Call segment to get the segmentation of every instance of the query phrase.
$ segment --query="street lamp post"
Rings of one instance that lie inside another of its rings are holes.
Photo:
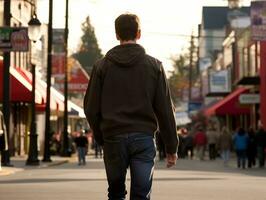
[[[51,76],[52,70],[51,72],[52,62],[52,36],[53,10],[53,0],[49,0],[49,15],[48,32],[48,36],[47,61],[47,82],[46,99],[46,103],[45,114],[46,112],[45,119],[45,138],[44,151],[43,162],[50,162],[52,161],[50,157],[50,98],[51,90],[50,92],[51,82]]]
[[[29,149],[28,158],[26,162],[26,165],[39,165],[38,154],[38,143],[37,139],[38,135],[36,132],[36,121],[35,102],[35,84],[36,80],[35,69],[36,65],[35,63],[31,61],[32,71],[32,91],[31,110],[31,121],[30,140],[30,144]],[[28,35],[30,40],[34,43],[41,38],[41,24],[36,15],[35,13],[30,21],[29,20],[28,27]]]
[[[9,143],[10,122],[10,78],[9,74],[10,64],[10,52],[4,52],[3,55],[4,60],[3,61],[3,82],[1,83],[3,87],[3,101],[2,106],[3,104],[2,111],[3,109],[4,120],[6,124],[7,138],[7,143]],[[4,0],[4,25],[8,27],[10,26],[11,18],[11,8],[10,10],[11,1],[9,0]],[[12,166],[10,162],[9,148],[8,150],[4,150],[0,153],[2,154],[1,160],[2,166]]]
[[[65,57],[65,70],[64,89],[64,100],[65,98],[64,105],[64,121],[63,140],[63,147],[62,156],[70,156],[69,148],[68,143],[69,143],[68,138],[68,81],[67,83],[68,79],[68,42],[68,14],[69,0],[66,0],[65,20],[65,33],[64,37]]]

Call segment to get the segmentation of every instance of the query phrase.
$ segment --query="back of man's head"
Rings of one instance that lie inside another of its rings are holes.
[[[115,29],[116,33],[119,38],[119,40],[126,41],[133,40],[137,39],[137,34],[140,29],[139,18],[134,14],[123,14],[116,18],[115,23]]]

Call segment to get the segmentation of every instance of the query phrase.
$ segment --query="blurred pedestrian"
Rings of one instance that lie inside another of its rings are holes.
[[[95,153],[94,151],[95,155],[95,158],[102,158],[103,154],[103,151],[101,145],[98,144],[96,140],[94,140],[94,149]]]
[[[5,153],[3,153],[8,151],[8,139],[7,135],[6,126],[4,120],[4,116],[2,112],[0,110],[0,163],[1,161],[0,167],[2,163],[3,166],[9,166],[10,164],[6,162],[6,160],[4,156],[5,156]]]
[[[215,148],[217,148],[216,144],[217,146],[218,137],[218,133],[216,129],[213,124],[210,124],[208,127],[206,132],[208,144],[209,158],[211,160],[215,160],[216,158],[217,153],[217,149]]]
[[[86,134],[88,141],[88,154],[90,154],[90,151],[94,148],[94,144],[92,143],[94,143],[94,139],[93,134],[91,129],[90,128],[86,130]]]
[[[233,139],[234,144],[236,153],[237,155],[237,166],[238,168],[242,167],[242,169],[245,169],[246,165],[247,150],[248,144],[248,136],[244,129],[243,128],[239,128],[237,132],[234,136]]]
[[[182,141],[182,147],[181,149],[183,158],[188,158],[188,156],[191,160],[193,157],[193,137],[188,131],[186,128],[183,128],[181,131],[182,139],[183,143]]]
[[[179,142],[178,151],[178,157],[181,158],[185,158],[185,148],[184,139],[185,135],[184,130],[183,128],[179,128],[178,131]]]
[[[262,168],[265,166],[265,155],[266,139],[266,132],[261,123],[259,123],[259,127],[257,132],[256,135],[257,152],[259,163],[259,167]]]
[[[205,133],[202,127],[199,127],[195,135],[194,142],[197,153],[197,155],[200,160],[204,160],[206,146],[207,142],[207,138]]]
[[[131,175],[131,186],[130,199],[137,199],[146,200],[150,199],[155,155],[156,157],[156,150],[154,138],[154,134],[159,127],[161,135],[165,145],[167,166],[170,167],[176,164],[178,140],[172,103],[165,73],[162,65],[160,61],[146,54],[144,48],[135,42],[141,37],[139,20],[137,16],[133,14],[122,14],[115,21],[115,26],[116,36],[120,44],[107,52],[106,56],[95,64],[92,71],[88,88],[84,101],[84,110],[89,123],[98,144],[103,145],[104,151],[104,159],[109,188],[108,189],[108,195],[109,199],[125,199],[127,194],[125,184],[127,169],[129,166]]]
[[[219,151],[220,149],[221,156],[223,160],[225,166],[227,166],[228,162],[230,158],[230,152],[232,145],[232,136],[228,130],[227,127],[223,126],[221,132],[220,137],[219,135],[218,145]]]
[[[84,132],[82,131],[81,131],[74,140],[77,148],[78,154],[78,165],[83,165],[81,164],[85,165],[86,163],[86,157],[88,145],[88,142],[87,137],[86,137]]]
[[[249,128],[248,133],[248,145],[247,150],[248,164],[248,168],[252,168],[251,167],[256,165],[256,155],[257,149],[256,140],[256,136],[254,131],[253,128]]]

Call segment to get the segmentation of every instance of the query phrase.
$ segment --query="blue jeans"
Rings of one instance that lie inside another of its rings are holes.
[[[130,200],[149,200],[150,198],[152,182],[153,175],[154,163],[156,152],[155,142],[153,136],[143,133],[129,133],[110,137],[110,138],[104,140],[104,160],[108,183],[109,187],[108,190],[108,194],[109,200],[124,200],[127,193],[126,188],[125,182],[127,170],[128,166],[130,169],[131,181]]]
[[[86,162],[86,147],[77,147],[78,155],[78,160],[79,164],[83,164],[81,163],[85,164]]]
[[[246,150],[236,150],[237,156],[237,164],[238,168],[242,167],[244,170],[246,163]]]
[[[230,150],[222,150],[221,152],[221,156],[224,162],[224,164],[227,164],[230,158]]]

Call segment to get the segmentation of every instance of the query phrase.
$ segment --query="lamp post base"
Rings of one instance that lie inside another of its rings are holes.
[[[10,159],[9,152],[8,150],[4,150],[0,152],[1,156],[1,160],[0,161],[2,166],[8,167],[12,167],[14,166],[10,163]]]
[[[37,158],[36,160],[32,159],[28,159],[26,162],[26,165],[31,166],[36,166],[40,165],[40,162]]]

